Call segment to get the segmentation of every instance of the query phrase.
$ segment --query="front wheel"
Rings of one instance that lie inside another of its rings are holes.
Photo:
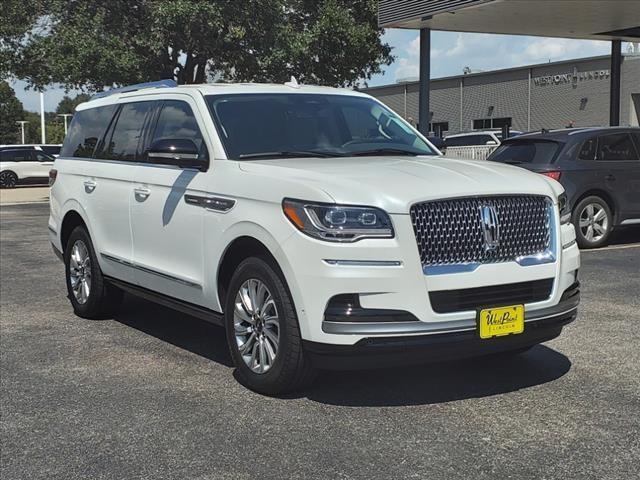
[[[610,207],[603,199],[597,196],[589,196],[580,201],[574,208],[572,222],[575,228],[577,242],[580,248],[598,248],[606,245],[610,236],[613,225],[613,218]]]
[[[264,259],[251,256],[239,265],[231,280],[225,304],[225,323],[227,339],[238,378],[242,384],[255,391],[266,394],[279,394],[298,389],[311,382],[314,376],[314,370],[304,352],[296,314],[292,299],[284,281],[274,266]]]

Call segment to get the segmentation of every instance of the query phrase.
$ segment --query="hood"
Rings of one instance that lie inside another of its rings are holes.
[[[284,178],[322,189],[337,203],[374,206],[395,214],[407,214],[414,203],[424,201],[465,196],[476,196],[500,194],[540,194],[556,198],[563,188],[553,180],[517,167],[484,161],[459,160],[446,157],[427,157],[383,156],[379,157],[360,157],[279,159],[240,162],[240,169],[251,174],[280,179]],[[317,200],[311,198],[303,200]]]

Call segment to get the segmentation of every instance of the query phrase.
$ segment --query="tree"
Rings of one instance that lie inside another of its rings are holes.
[[[25,114],[22,103],[17,98],[14,91],[6,81],[0,81],[0,144],[11,144],[21,142],[20,127],[16,122],[24,119]]]
[[[342,86],[350,86],[381,71],[381,66],[392,63],[391,48],[379,39],[383,31],[377,25],[377,0],[109,0],[68,0],[5,0],[0,18],[0,72],[24,79],[36,89],[51,83],[60,83],[69,88],[85,88],[92,92],[108,86],[135,83],[173,77],[180,83],[200,83],[212,78],[237,81],[286,81],[292,74],[303,82]]]
[[[81,103],[88,101],[92,97],[88,94],[78,94],[76,97],[72,98],[66,95],[61,100],[56,108],[56,114],[63,114],[74,113],[77,106]]]

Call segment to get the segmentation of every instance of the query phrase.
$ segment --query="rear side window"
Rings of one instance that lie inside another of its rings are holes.
[[[115,104],[107,106],[99,107],[79,111],[74,115],[60,153],[61,157],[78,157],[91,158],[98,142],[103,136],[112,118],[116,108]]]
[[[148,114],[152,109],[154,105],[153,101],[135,102],[124,104],[119,113],[114,127],[107,136],[101,150],[96,156],[97,158],[124,161],[135,161],[137,158],[141,149],[141,137],[146,118]]]
[[[639,155],[640,155],[640,133],[635,132],[633,133],[632,134],[632,138],[633,136],[636,146],[636,150]],[[640,160],[640,157],[639,158]]]
[[[597,147],[597,138],[592,138],[585,141],[582,145],[579,153],[578,154],[578,159],[583,160],[594,160]]]
[[[636,160],[638,156],[636,152],[630,135],[626,133],[619,133],[600,136],[598,140],[597,160],[606,161],[617,161]]]
[[[8,162],[10,161],[14,162],[31,161],[33,160],[32,154],[32,150],[21,149],[23,150],[7,150],[0,152],[0,161],[4,161]]]
[[[500,146],[488,159],[491,161],[514,164],[550,164],[554,162],[562,147],[561,143],[550,141],[532,141],[525,141],[509,142]]]
[[[203,138],[192,110],[187,102],[175,100],[167,100],[163,102],[156,126],[152,142],[165,139],[188,139],[193,141],[199,149],[203,144]]]

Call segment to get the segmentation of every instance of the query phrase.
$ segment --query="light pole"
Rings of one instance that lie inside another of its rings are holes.
[[[20,124],[21,126],[21,134],[22,142],[20,143],[24,144],[25,142],[25,124],[29,123],[29,121],[17,121],[16,123]]]
[[[40,102],[41,124],[41,136],[42,144],[46,144],[45,123],[44,101],[44,95],[42,91],[40,93]]]
[[[72,117],[73,115],[74,114],[67,113],[65,114],[57,114],[57,116],[65,118],[64,119],[64,129],[65,135],[66,137],[68,125],[67,120],[68,117]]]

